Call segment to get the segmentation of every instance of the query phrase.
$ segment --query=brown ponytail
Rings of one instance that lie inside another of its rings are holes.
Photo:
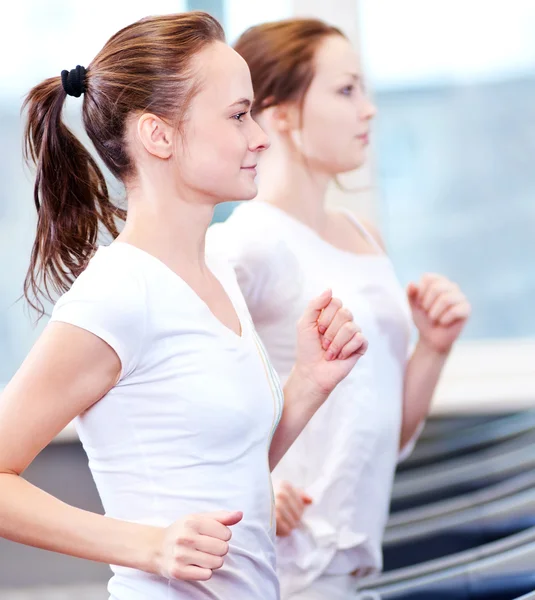
[[[42,296],[51,300],[54,295],[65,291],[84,268],[95,249],[101,223],[114,238],[118,235],[115,217],[124,218],[126,213],[111,203],[103,174],[87,150],[62,121],[62,110],[66,95],[59,76],[47,80],[33,88],[27,97],[23,106],[28,112],[24,138],[24,152],[26,160],[36,164],[36,177],[34,191],[34,200],[38,215],[36,240],[32,249],[30,267],[24,283],[24,293],[33,308],[43,315]]]
[[[73,281],[85,268],[96,248],[98,235],[104,228],[115,238],[118,234],[117,219],[124,220],[127,214],[111,202],[104,176],[89,152],[62,121],[62,112],[66,94],[59,76],[45,80],[31,90],[23,105],[27,118],[24,137],[24,153],[27,161],[36,164],[34,200],[38,214],[37,233],[31,256],[30,266],[24,284],[24,294],[30,305],[44,315],[43,300],[53,300],[55,295],[68,290]],[[202,11],[146,18],[122,29],[109,40],[87,69],[82,113],[85,129],[102,160],[114,176],[123,181],[135,174],[135,167],[129,155],[125,134],[127,118],[133,113],[140,114],[148,110],[179,125],[188,105],[197,89],[190,64],[192,57],[210,43],[224,40],[223,29],[214,18]]]

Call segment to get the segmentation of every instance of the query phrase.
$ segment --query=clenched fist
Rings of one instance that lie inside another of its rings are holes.
[[[177,521],[163,530],[159,542],[158,556],[156,571],[161,575],[169,579],[204,581],[211,578],[214,570],[221,568],[229,548],[228,543],[232,536],[230,527],[240,522],[243,516],[242,512],[233,512],[221,511],[221,512],[192,515]]]
[[[289,482],[283,481],[277,487],[275,493],[277,535],[283,537],[289,535],[299,524],[306,507],[312,503],[312,498],[303,491],[292,486]]]

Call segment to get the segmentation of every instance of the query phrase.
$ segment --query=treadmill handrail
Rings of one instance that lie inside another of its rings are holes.
[[[474,492],[467,493],[461,496],[440,501],[428,505],[404,510],[391,515],[387,524],[387,529],[398,527],[429,520],[441,516],[457,512],[470,507],[511,496],[521,491],[535,487],[535,471],[530,471]]]
[[[358,582],[358,590],[375,589],[385,586],[391,586],[395,584],[408,582],[415,579],[428,578],[433,582],[433,576],[441,578],[462,572],[466,569],[473,569],[477,562],[479,567],[485,561],[494,559],[499,555],[504,557],[529,549],[535,552],[535,526],[525,531],[511,535],[506,538],[449,556],[433,560],[416,565],[364,578]]]
[[[508,498],[499,500],[483,505],[478,505],[465,510],[432,520],[390,529],[385,532],[383,544],[388,546],[425,537],[455,528],[484,521],[490,518],[498,519],[519,514],[525,516],[535,513],[535,489],[530,489]]]
[[[531,431],[535,428],[535,411],[526,411],[526,413],[510,415],[496,422],[475,425],[462,430],[454,436],[435,439],[422,440],[416,447],[412,454],[407,460],[422,461],[429,462],[430,458],[427,454],[431,453],[437,457],[444,456],[472,448],[483,447],[490,444],[495,444]]]
[[[438,472],[436,465],[431,467],[425,467],[401,474],[397,477],[393,487],[392,498],[396,500],[412,497],[426,491],[436,491],[447,485],[475,481],[494,475],[507,476],[508,473],[517,473],[535,466],[535,435],[530,434],[530,440],[525,440],[523,444],[512,445],[516,440],[499,445],[496,449],[487,450],[476,453],[471,458],[465,457],[442,463]]]
[[[479,425],[488,425],[495,422],[500,421],[504,418],[521,414],[526,411],[516,412],[512,412],[493,415],[469,415],[447,416],[437,416],[431,415],[427,421],[420,439],[424,440],[431,439],[436,439],[440,437],[449,436],[452,432],[464,430]]]

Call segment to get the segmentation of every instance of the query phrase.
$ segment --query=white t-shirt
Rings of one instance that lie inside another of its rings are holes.
[[[87,268],[55,306],[52,319],[72,324],[98,335],[114,349],[122,362],[122,373],[116,386],[101,400],[76,419],[76,426],[107,515],[114,518],[164,527],[189,514],[226,510],[243,510],[243,520],[232,528],[233,535],[223,568],[216,571],[208,582],[174,582],[133,569],[112,566],[114,573],[108,587],[112,600],[278,600],[279,590],[275,569],[273,497],[268,459],[270,441],[280,417],[283,399],[280,385],[255,332],[231,267],[207,255],[207,264],[221,282],[232,301],[241,322],[242,337],[225,327],[191,288],[161,261],[132,245],[116,242],[107,247],[100,247]]]
[[[277,539],[278,563],[283,596],[303,590],[323,574],[340,575],[359,570],[362,574],[382,569],[381,542],[388,514],[392,482],[397,462],[402,412],[403,383],[410,333],[410,313],[404,292],[395,275],[391,262],[355,219],[354,224],[375,244],[377,254],[358,255],[340,250],[324,241],[311,229],[278,208],[262,202],[254,201],[239,206],[225,223],[213,226],[209,231],[207,243],[210,248],[228,256],[235,269],[256,328],[281,379],[286,380],[295,360],[296,342],[295,325],[309,300],[330,287],[351,311],[369,342],[368,352],[318,411],[273,473],[274,480],[287,480],[313,497],[313,504],[306,508],[301,526],[288,537]]]

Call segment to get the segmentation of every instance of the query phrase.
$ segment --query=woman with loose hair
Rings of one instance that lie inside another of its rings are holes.
[[[316,19],[293,19],[253,26],[238,39],[234,48],[249,64],[255,93],[253,116],[270,136],[271,146],[259,163],[259,194],[256,200],[238,207],[226,223],[214,226],[208,241],[230,257],[258,332],[283,382],[289,377],[298,346],[294,326],[308,298],[327,286],[347,304],[368,338],[371,350],[318,411],[275,471],[278,563],[284,599],[307,600],[345,598],[355,586],[355,578],[381,569],[381,542],[388,513],[392,481],[400,451],[409,447],[421,427],[448,354],[468,318],[470,307],[459,287],[441,275],[427,274],[403,292],[377,231],[348,211],[329,209],[326,205],[327,186],[340,174],[358,168],[364,163],[375,109],[365,91],[359,58],[342,31]],[[337,302],[323,313],[319,322],[325,349],[337,352],[337,344],[327,323]],[[413,323],[419,331],[418,341],[409,355],[409,334]]]
[[[25,154],[36,167],[34,198],[38,213],[37,234],[25,287],[27,298],[42,314],[43,300],[61,293],[46,329],[2,395],[0,403],[0,535],[13,541],[113,565],[109,590],[112,600],[276,600],[279,596],[274,557],[274,506],[270,472],[316,410],[366,350],[366,342],[353,320],[334,304],[329,289],[309,303],[299,324],[297,361],[283,391],[255,331],[231,266],[205,250],[205,236],[215,205],[226,200],[245,200],[256,196],[255,167],[259,155],[269,146],[267,136],[249,115],[253,97],[250,73],[244,60],[225,43],[221,25],[205,12],[190,13],[145,18],[115,33],[87,68],[79,66],[34,86],[26,100]],[[102,516],[69,506],[22,479],[21,474],[38,454],[73,418],[107,515]],[[126,186],[127,215],[111,202],[105,180],[95,160],[62,121],[65,96],[83,97],[82,116],[87,134],[108,170]],[[335,358],[324,352],[317,319],[328,311],[341,349]],[[107,230],[115,240],[106,247],[98,244],[100,230]],[[127,218],[120,234],[118,221]]]

